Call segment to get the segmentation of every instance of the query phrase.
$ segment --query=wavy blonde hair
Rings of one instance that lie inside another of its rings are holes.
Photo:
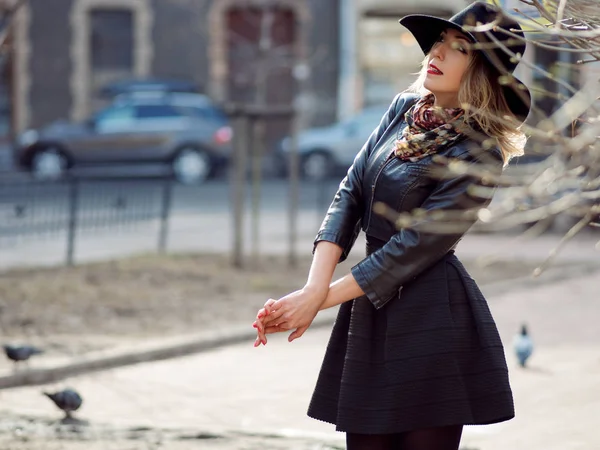
[[[485,149],[495,145],[499,147],[502,153],[505,165],[507,165],[511,158],[523,155],[527,136],[512,121],[513,115],[502,92],[499,76],[480,52],[473,52],[468,66],[462,79],[458,94],[459,103],[465,111],[465,119],[468,124],[475,124],[477,129],[471,127],[475,135],[485,135],[481,142]],[[422,95],[431,93],[423,86],[427,74],[429,55],[426,55],[422,62],[422,67],[416,80],[407,90]]]

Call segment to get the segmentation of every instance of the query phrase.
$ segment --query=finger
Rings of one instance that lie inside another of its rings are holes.
[[[273,325],[265,328],[265,332],[264,330],[265,335],[267,334],[271,334],[280,332],[289,331],[279,326]]]
[[[261,320],[257,319],[253,324],[252,326],[257,330],[257,338],[260,344],[261,343],[266,344],[266,337],[264,331],[264,325],[261,321]]]
[[[263,345],[265,345],[267,340],[266,337],[265,329],[264,324],[259,323],[259,328],[257,328],[257,335]]]
[[[254,321],[252,325],[257,331],[258,332],[263,332],[264,328],[264,324],[262,320],[258,319]]]
[[[253,327],[261,330],[261,332],[264,328],[265,324],[267,321],[269,317],[269,316],[265,314],[261,317],[257,317],[253,323]]]
[[[265,345],[267,341],[266,335],[264,331],[260,331],[262,332],[257,332],[257,339],[259,340],[259,344],[261,344]]]
[[[277,301],[274,299],[268,299],[265,303],[263,307],[259,312],[259,315],[256,316],[259,318],[261,318],[271,313],[272,305],[274,305]]]
[[[284,320],[283,320],[279,322],[275,322],[269,325],[265,325],[265,329],[269,327],[276,327],[278,330],[283,331],[288,331],[295,328],[294,326],[290,325],[290,323]]]
[[[282,305],[282,306],[275,310],[274,310],[262,319],[263,323],[264,326],[273,325],[280,322],[282,318],[286,311],[284,310],[286,309],[284,305]]]
[[[262,334],[260,333],[264,334],[264,331],[265,325],[263,321],[259,319],[258,319],[253,322],[252,327],[256,329],[257,333]]]
[[[293,333],[292,332],[288,338],[288,341],[291,342],[296,339],[302,336],[309,327],[311,325],[307,325],[305,326],[297,328]]]
[[[268,310],[264,307],[258,311],[256,318],[259,319],[263,319],[268,316],[269,313],[270,315],[270,310]]]
[[[271,299],[270,299],[265,303],[264,308],[267,314],[267,315],[271,313],[275,304],[277,303],[277,300]]]

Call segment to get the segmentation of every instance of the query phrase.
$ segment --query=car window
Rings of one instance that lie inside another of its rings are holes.
[[[100,132],[112,132],[125,130],[132,127],[135,121],[134,110],[131,106],[118,106],[106,109],[97,114],[95,118],[96,129]]]
[[[208,115],[205,109],[205,108],[198,107],[185,105],[186,106],[177,106],[177,109],[183,114],[187,116],[197,118],[204,119],[208,119]]]
[[[184,112],[184,114],[194,117],[206,120],[218,121],[223,122],[227,120],[226,115],[221,111],[215,108],[210,107],[192,106],[178,106],[178,110],[179,109]]]
[[[136,117],[139,119],[172,118],[182,117],[182,113],[179,109],[167,104],[152,104],[148,105],[136,105]]]
[[[228,119],[226,114],[221,110],[215,107],[207,109],[207,111],[211,117],[218,121],[227,121]]]

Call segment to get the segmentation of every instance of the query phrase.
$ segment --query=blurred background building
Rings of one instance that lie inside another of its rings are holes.
[[[463,0],[59,0],[27,0],[19,10],[9,30],[4,46],[0,76],[0,139],[7,141],[25,129],[41,126],[57,119],[82,120],[110,100],[105,87],[114,81],[145,78],[177,80],[188,83],[218,102],[227,101],[289,103],[300,93],[304,114],[303,127],[323,125],[348,116],[368,105],[385,104],[412,81],[422,56],[412,36],[396,22],[404,14],[419,13],[450,17],[470,2]],[[562,65],[579,58],[577,54],[548,52],[530,45],[525,59],[545,66],[563,80],[578,86],[593,68],[589,67],[582,73]],[[521,64],[517,74],[529,85],[538,85],[557,92],[562,88]],[[501,0],[501,4],[508,10],[518,7],[523,10],[527,6],[516,0]],[[546,97],[537,99],[546,111],[553,111],[555,100]],[[17,0],[2,0],[0,7],[5,8]],[[269,23],[270,33],[264,34],[265,23]],[[301,91],[297,92],[297,81],[303,81]],[[276,125],[287,131],[287,123]]]
[[[5,134],[43,125],[57,119],[82,120],[106,102],[101,89],[111,82],[134,78],[154,78],[180,80],[195,84],[199,92],[206,93],[218,102],[229,100],[251,101],[256,93],[256,81],[261,44],[269,56],[266,65],[267,79],[265,96],[268,102],[291,102],[293,71],[300,62],[310,63],[311,79],[319,81],[310,86],[310,97],[314,103],[310,123],[330,122],[335,118],[338,75],[338,0],[278,0],[272,10],[269,42],[261,41],[261,27],[266,9],[263,1],[213,0],[28,0],[19,11],[10,32],[13,45],[5,63],[1,85],[2,101],[1,132]]]

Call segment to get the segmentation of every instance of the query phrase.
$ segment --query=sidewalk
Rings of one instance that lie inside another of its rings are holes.
[[[180,253],[197,252],[231,254],[233,247],[233,235],[230,218],[226,213],[207,213],[202,216],[177,216],[170,222],[167,252]],[[468,233],[458,245],[457,255],[469,258],[482,258],[482,262],[498,259],[525,259],[538,261],[546,258],[562,238],[562,234],[550,233],[534,238],[527,238],[516,234],[486,233]],[[79,263],[107,260],[157,251],[158,233],[158,221],[141,225],[133,232],[89,232],[78,236],[75,246],[75,260]],[[0,271],[15,267],[64,265],[66,249],[66,236],[57,236],[53,239],[24,241],[0,248]],[[257,245],[261,255],[285,255],[289,250],[288,220],[282,212],[269,212],[261,215],[260,231]],[[559,261],[600,261],[600,231],[588,230],[567,243],[557,256]],[[313,211],[304,211],[298,216],[297,228],[298,232],[295,248],[297,254],[310,255],[314,238],[318,230],[320,217]],[[246,259],[250,259],[252,237],[250,233],[249,218],[245,222],[244,244]],[[361,233],[352,251],[353,255],[364,254],[364,233]]]
[[[91,447],[92,443],[114,435],[115,430],[134,430],[139,428],[184,430],[180,434],[212,433],[225,438],[202,442],[188,441],[180,448],[174,440],[172,449],[317,448],[317,442],[342,443],[343,435],[335,432],[333,426],[310,419],[304,416],[329,335],[329,328],[321,327],[309,330],[301,339],[289,345],[284,335],[273,336],[266,347],[252,348],[252,338],[246,342],[187,357],[136,365],[78,377],[42,388],[51,389],[72,385],[82,393],[86,401],[77,416],[98,427],[88,448],[142,448],[123,443],[122,447]],[[483,450],[586,450],[600,447],[600,437],[594,428],[600,413],[600,331],[596,321],[600,315],[600,304],[597,300],[600,284],[598,273],[573,277],[559,282],[525,286],[504,294],[484,288],[505,344],[518,417],[506,423],[465,428],[463,448]],[[23,415],[41,422],[60,417],[54,406],[40,395],[41,387],[25,387],[0,392],[3,401],[0,412],[16,421]],[[523,321],[527,322],[536,345],[530,368],[524,371],[517,367],[510,346],[512,337]],[[313,446],[287,445],[270,436],[291,436],[314,442]],[[27,449],[50,448],[32,430]],[[263,436],[263,445],[245,446],[245,432]],[[64,445],[64,449],[84,448]],[[0,445],[4,436],[0,430]]]

